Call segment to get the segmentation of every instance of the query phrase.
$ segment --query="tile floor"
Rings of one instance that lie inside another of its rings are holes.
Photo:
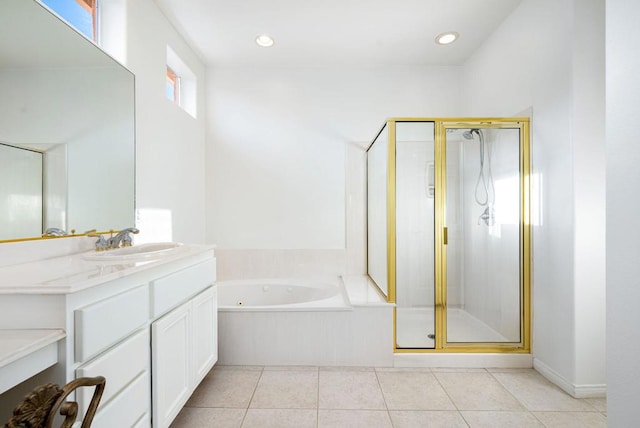
[[[546,427],[578,428],[606,427],[606,399],[574,399],[530,369],[438,369],[307,367],[263,367],[217,366],[206,377],[173,423],[171,428],[198,427],[321,428],[328,427],[367,428],[390,427],[489,427],[493,428]]]

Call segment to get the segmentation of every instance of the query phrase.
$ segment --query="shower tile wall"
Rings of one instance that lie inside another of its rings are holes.
[[[219,280],[269,278],[283,278],[300,277],[337,276],[344,275],[346,268],[345,264],[346,250],[342,249],[336,250],[289,250],[267,249],[254,250],[248,249],[216,249],[216,254],[218,270],[217,276]]]
[[[466,312],[480,320],[509,339],[518,340],[520,328],[519,317],[520,306],[519,285],[519,252],[516,244],[519,240],[519,213],[517,209],[519,199],[519,152],[514,144],[518,141],[517,130],[484,130],[491,156],[491,163],[496,191],[495,211],[496,221],[495,226],[489,226],[478,220],[484,209],[475,200],[474,191],[478,179],[479,161],[478,141],[464,141],[461,146],[457,145],[460,155],[460,176],[465,178],[462,187],[457,187],[464,213],[460,232],[462,249],[459,260],[464,269],[454,268],[461,271],[464,297],[464,308]]]
[[[465,278],[464,271],[460,268],[464,262],[464,253],[462,249],[464,241],[464,232],[460,214],[461,209],[464,205],[461,199],[460,182],[460,170],[462,163],[462,152],[460,144],[449,145],[447,142],[446,175],[447,198],[446,203],[446,225],[448,229],[448,245],[446,246],[447,262],[447,306],[450,308],[464,308],[465,304],[464,284]]]
[[[428,188],[428,169],[433,163],[433,142],[407,141],[397,141],[396,146],[396,163],[397,167],[396,182],[396,265],[397,303],[399,307],[422,307],[434,305],[434,261],[433,245],[434,199]]]

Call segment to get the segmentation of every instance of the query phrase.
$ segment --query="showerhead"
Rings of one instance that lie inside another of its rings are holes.
[[[473,134],[476,133],[479,135],[480,135],[480,131],[477,129],[471,129],[467,131],[466,130],[463,134],[463,137],[468,140],[473,140],[474,137]]]

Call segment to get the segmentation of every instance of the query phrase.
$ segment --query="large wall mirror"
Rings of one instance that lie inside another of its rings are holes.
[[[78,233],[91,229],[105,230],[120,229],[134,225],[135,137],[134,110],[134,75],[35,0],[1,0],[0,5],[0,120],[0,241],[39,237],[48,228],[54,227]]]

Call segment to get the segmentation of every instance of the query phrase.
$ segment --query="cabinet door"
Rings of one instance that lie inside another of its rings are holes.
[[[217,291],[216,287],[211,287],[195,297],[192,301],[192,325],[193,361],[193,377],[192,384],[194,388],[198,385],[217,361]]]
[[[189,305],[188,303],[177,308],[152,324],[152,384],[153,406],[153,428],[161,428],[168,427],[187,400],[191,393],[190,358],[189,348],[190,344],[190,326]]]

